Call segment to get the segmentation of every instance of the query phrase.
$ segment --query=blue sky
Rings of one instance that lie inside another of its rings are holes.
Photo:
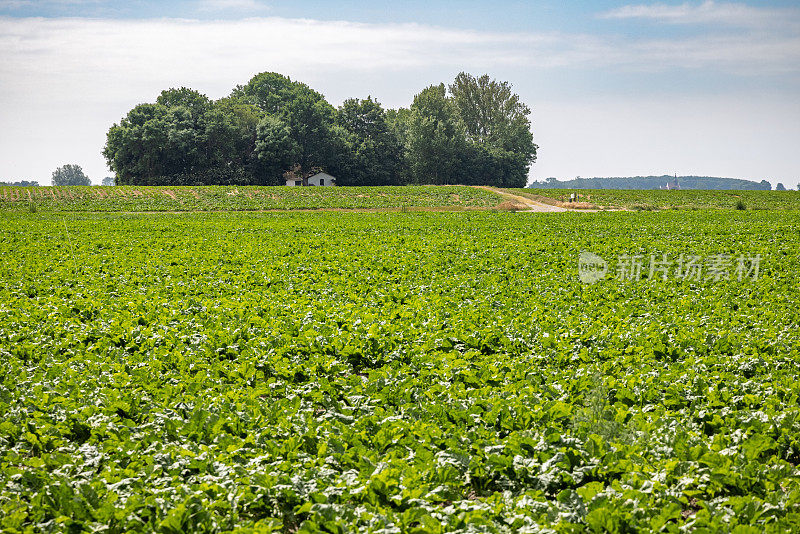
[[[228,0],[184,0],[175,2],[78,0],[0,0],[0,141],[0,180],[34,179],[46,184],[53,169],[64,163],[80,163],[96,183],[109,173],[100,154],[108,128],[137,103],[154,100],[160,90],[175,86],[191,86],[217,99],[261,71],[278,71],[311,84],[337,106],[346,97],[373,95],[387,107],[408,106],[414,94],[431,83],[448,82],[461,70],[508,80],[533,111],[533,132],[541,150],[531,178],[679,173],[738,177],[796,186],[800,178],[800,103],[800,6],[795,2],[645,2],[582,2],[458,1],[357,2]]]
[[[391,22],[411,22],[469,29],[523,31],[533,29],[588,32],[623,32],[642,35],[659,32],[667,36],[671,31],[662,31],[654,20],[649,25],[631,24],[617,18],[618,24],[609,24],[608,20],[598,15],[631,5],[700,6],[702,2],[663,2],[587,1],[569,0],[542,2],[498,0],[493,2],[471,0],[449,1],[421,0],[405,0],[401,2],[347,1],[198,0],[163,1],[147,0],[108,1],[98,0],[0,0],[0,15],[16,17],[75,17],[139,19],[148,18],[236,19],[251,16],[272,16],[290,18],[310,18],[318,20],[343,20],[368,23]],[[797,9],[797,1],[782,1],[750,2],[749,6],[762,9]],[[746,5],[733,3],[716,2],[717,6]]]

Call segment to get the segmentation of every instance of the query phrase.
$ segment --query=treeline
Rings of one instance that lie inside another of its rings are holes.
[[[39,185],[38,181],[34,181],[20,180],[22,181],[4,182],[0,181],[0,186],[15,186],[34,187],[38,187]]]
[[[523,187],[537,154],[528,117],[530,111],[507,83],[460,73],[451,85],[433,85],[418,93],[409,108],[385,110],[375,98],[349,99],[336,109],[319,93],[304,84],[277,73],[261,73],[244,85],[236,87],[228,97],[214,101],[194,90],[186,88],[164,90],[154,103],[139,104],[109,130],[103,153],[119,185],[278,185],[322,170],[336,176],[338,185],[470,184]]]
[[[669,183],[671,188],[677,186],[681,189],[730,190],[771,190],[771,184],[766,179],[759,182],[740,179],[713,177],[687,176],[677,176],[664,175],[662,176],[650,176],[595,178],[578,178],[570,180],[560,181],[555,178],[547,178],[546,180],[533,182],[529,187],[534,188],[559,189],[614,189],[618,190],[635,189],[656,189],[665,188]]]

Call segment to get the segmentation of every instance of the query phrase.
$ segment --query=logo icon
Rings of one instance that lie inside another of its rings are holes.
[[[591,284],[603,279],[607,275],[608,267],[607,262],[599,256],[593,253],[585,251],[580,251],[578,266],[580,280],[584,283]]]

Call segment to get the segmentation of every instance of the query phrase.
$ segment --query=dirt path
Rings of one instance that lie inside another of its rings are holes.
[[[474,186],[474,187],[486,190],[492,192],[501,196],[508,201],[526,207],[517,211],[528,212],[556,212],[579,211],[543,203],[518,195],[506,192],[496,188],[488,186]]]

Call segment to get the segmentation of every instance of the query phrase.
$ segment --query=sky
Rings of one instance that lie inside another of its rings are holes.
[[[0,181],[35,180],[46,186],[58,165],[79,164],[95,184],[111,174],[101,154],[108,129],[138,103],[153,102],[164,88],[188,86],[217,100],[259,72],[276,71],[308,84],[337,106],[347,98],[373,96],[387,108],[408,107],[416,94],[430,84],[449,83],[461,71],[508,81],[531,110],[532,132],[540,150],[529,179],[678,174],[739,178],[797,187],[800,175],[800,7],[797,1],[724,2],[720,1],[653,2],[640,1],[408,1],[384,3],[372,1],[182,0],[0,0]]]

